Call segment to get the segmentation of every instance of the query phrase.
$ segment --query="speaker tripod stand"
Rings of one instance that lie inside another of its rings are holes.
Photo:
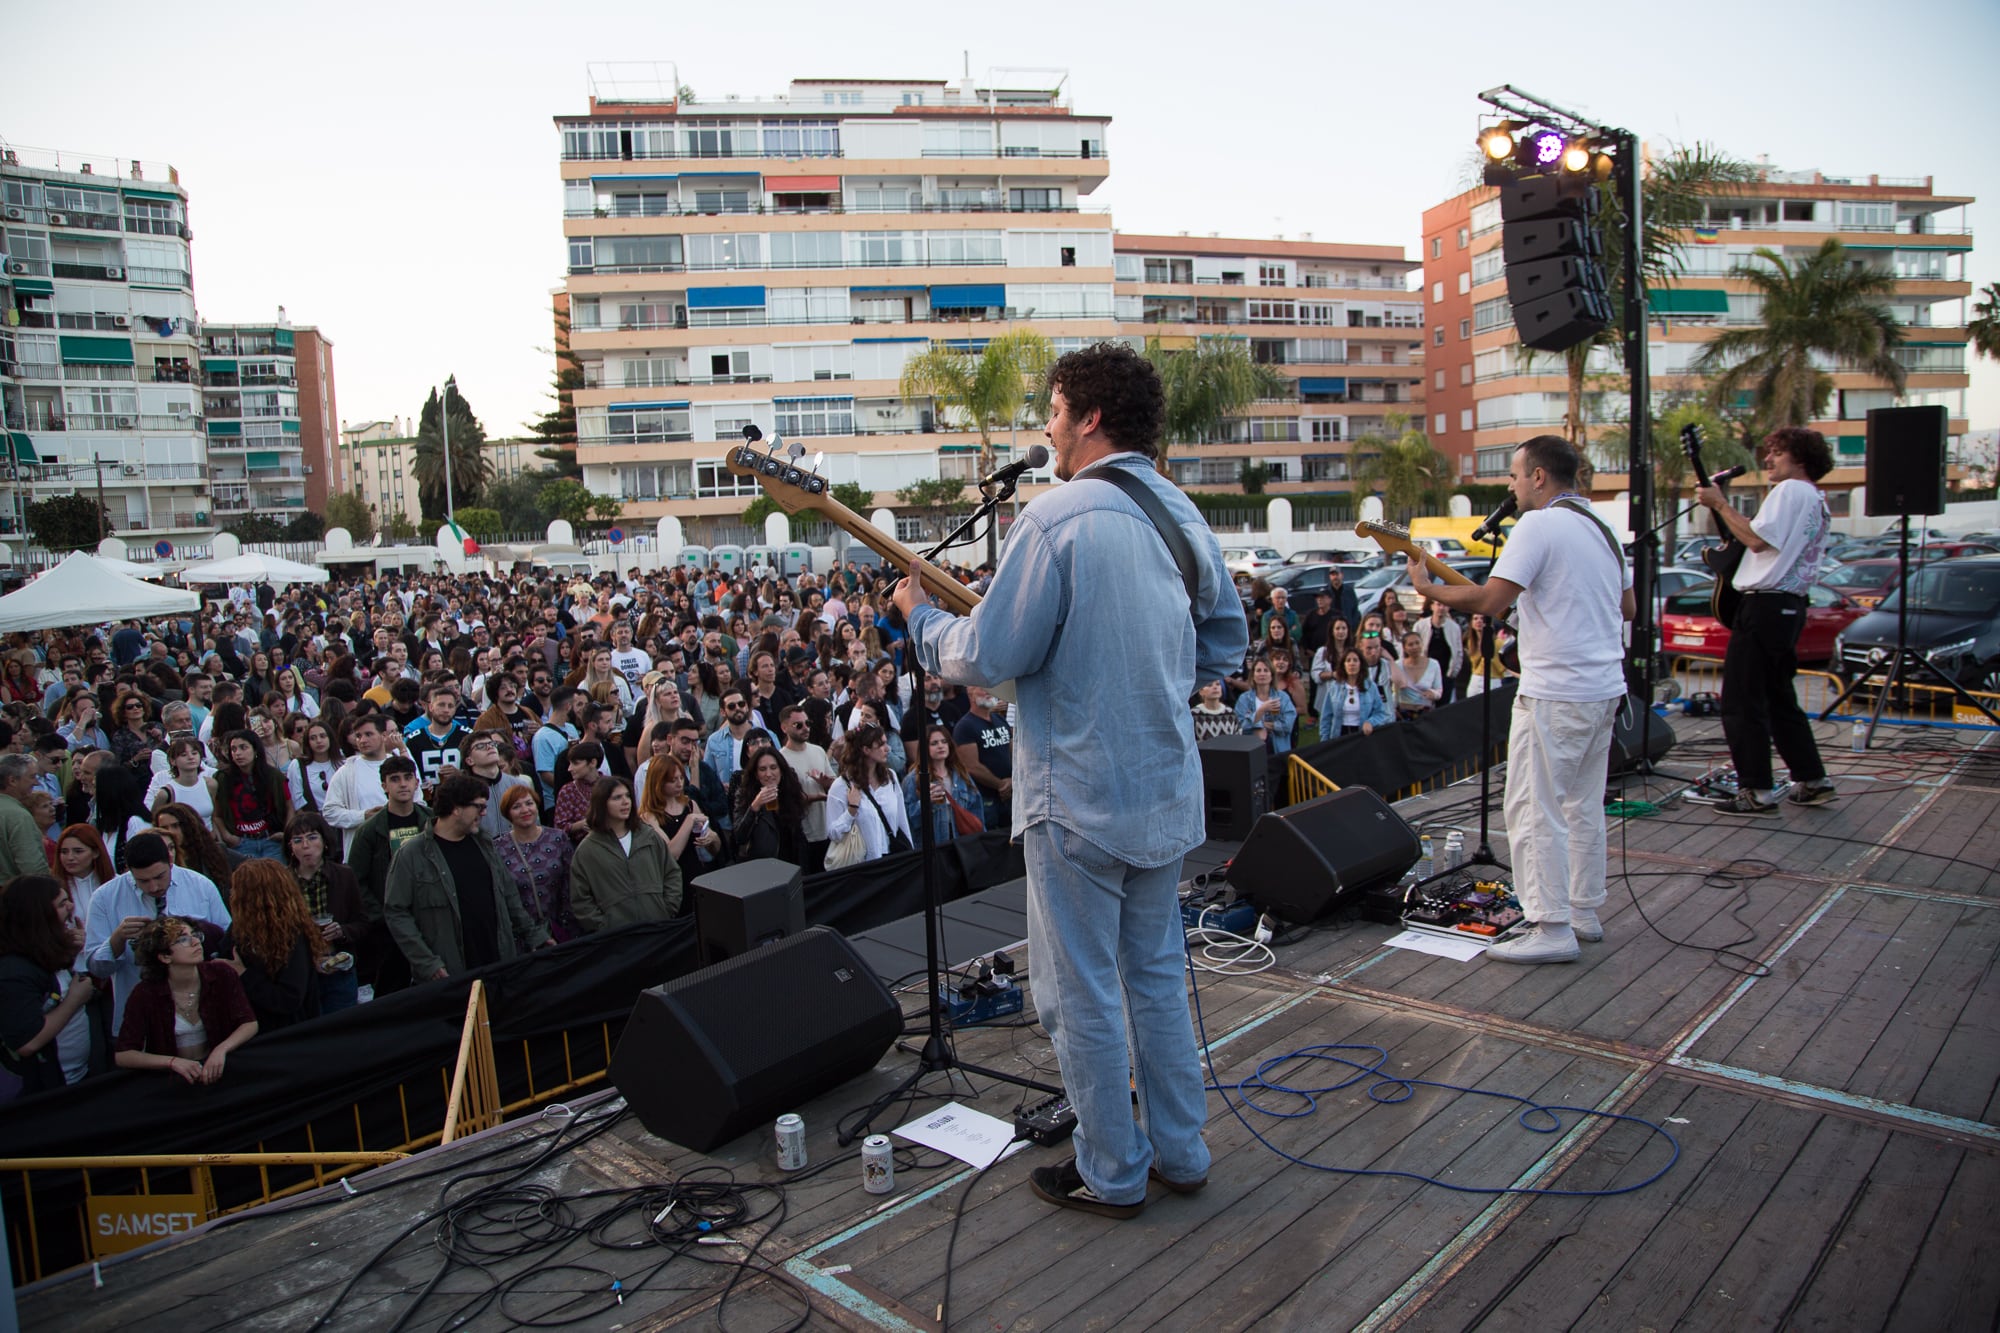
[[[1501,616],[1487,614],[1481,647],[1481,716],[1479,750],[1480,786],[1478,844],[1459,865],[1436,870],[1412,884],[1409,895],[1427,885],[1451,877],[1470,866],[1483,866],[1499,870],[1510,870],[1495,855],[1490,838],[1491,775],[1495,757],[1492,736],[1492,664],[1496,654]],[[1497,530],[1487,538],[1497,553],[1505,539]]]
[[[938,852],[933,821],[928,734],[919,745],[920,777],[918,784],[920,807],[919,849],[924,898],[927,1021],[916,1067],[901,1083],[875,1100],[853,1127],[840,1130],[836,1140],[843,1148],[870,1131],[874,1118],[902,1099],[915,1095],[922,1081],[934,1074],[956,1071],[1052,1095],[1062,1095],[1063,1088],[965,1061],[958,1057],[945,1021],[947,1010],[940,977],[942,920],[942,899],[936,864]],[[928,563],[954,544],[983,518],[990,518],[1015,492],[1016,482],[1010,479],[987,496],[982,504],[922,557]],[[926,673],[912,646],[909,652],[913,700],[924,699]]]

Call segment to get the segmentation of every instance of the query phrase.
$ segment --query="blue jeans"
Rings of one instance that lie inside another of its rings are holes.
[[[1074,1135],[1077,1166],[1084,1181],[1102,1198],[1117,1204],[1144,1200],[1149,1165],[1176,1182],[1205,1179],[1211,1158],[1201,1135],[1206,1113],[1204,1084],[1186,990],[1183,928],[1176,895],[1181,861],[1151,869],[1133,868],[1071,831],[1044,820],[1027,829],[1022,840],[1027,871],[1030,980],[1041,1023],[1050,1033],[1078,1122]],[[1136,1084],[1140,1119],[1132,1116],[1131,1089]]]
[[[273,837],[242,838],[237,846],[228,850],[232,855],[232,866],[251,859],[262,858],[283,861],[283,855],[279,840]]]

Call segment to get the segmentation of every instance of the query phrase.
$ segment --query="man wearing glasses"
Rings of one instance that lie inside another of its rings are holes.
[[[391,865],[384,893],[384,917],[390,934],[408,961],[413,980],[433,981],[517,956],[520,941],[537,948],[553,943],[547,927],[529,916],[513,878],[479,825],[488,807],[487,784],[470,774],[456,773],[439,780],[433,806],[436,818],[430,827],[405,844]]]

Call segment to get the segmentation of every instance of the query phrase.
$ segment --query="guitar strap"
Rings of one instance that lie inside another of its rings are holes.
[[[1186,589],[1191,615],[1195,610],[1199,593],[1199,567],[1192,545],[1161,499],[1137,476],[1124,468],[1110,467],[1088,472],[1090,477],[1107,481],[1125,493],[1151,520],[1180,571]]]
[[[1582,501],[1570,499],[1559,499],[1552,502],[1552,506],[1580,514],[1588,518],[1604,537],[1610,547],[1618,566],[1622,586],[1626,565],[1626,559],[1621,545],[1612,530]]]

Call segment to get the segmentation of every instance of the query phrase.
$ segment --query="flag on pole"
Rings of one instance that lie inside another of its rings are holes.
[[[453,534],[461,540],[464,554],[468,557],[478,555],[480,548],[478,542],[456,523],[455,518],[448,518],[447,522]]]

